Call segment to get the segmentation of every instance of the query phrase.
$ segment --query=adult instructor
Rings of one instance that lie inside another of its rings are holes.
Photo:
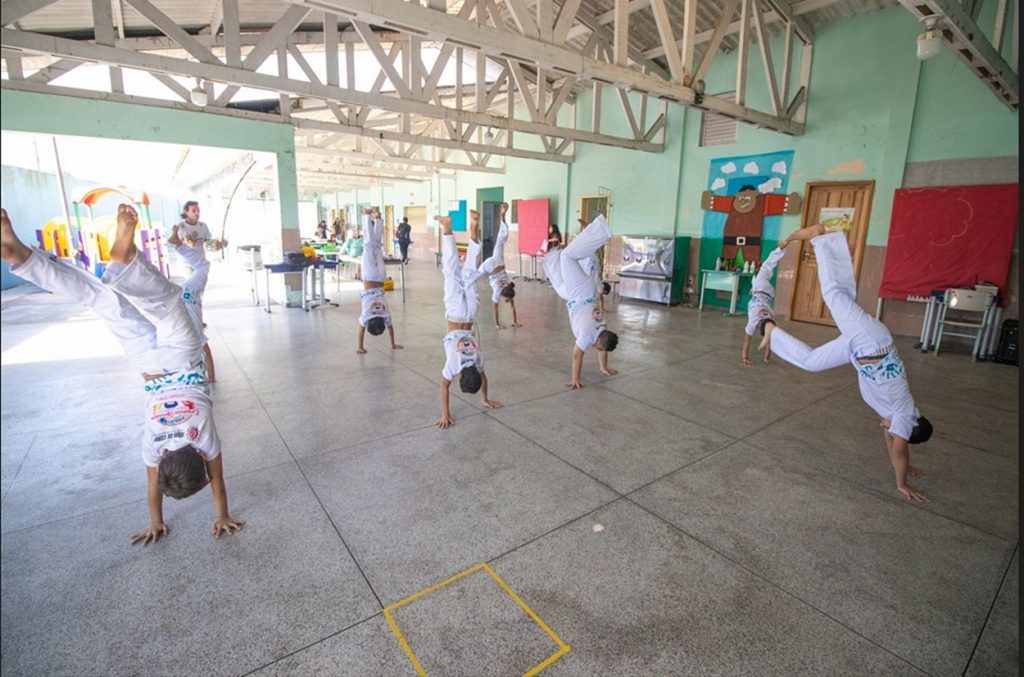
[[[408,264],[409,261],[408,252],[409,247],[412,242],[411,237],[411,226],[408,222],[408,218],[404,217],[398,226],[396,234],[401,253],[402,261],[403,264]]]

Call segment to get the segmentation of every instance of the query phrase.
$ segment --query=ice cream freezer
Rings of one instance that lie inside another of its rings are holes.
[[[638,236],[623,236],[622,241],[621,266],[619,272],[619,296],[623,298],[647,301],[668,305],[681,302],[683,290],[688,273],[690,237]]]

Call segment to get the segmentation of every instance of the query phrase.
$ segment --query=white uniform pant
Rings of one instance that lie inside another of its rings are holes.
[[[815,252],[822,295],[842,335],[814,350],[780,328],[772,331],[771,349],[774,354],[788,362],[808,371],[820,371],[833,368],[850,361],[852,357],[874,355],[892,346],[892,336],[883,324],[867,313],[856,303],[856,286],[851,258],[844,233],[838,231],[813,238],[811,242]]]
[[[595,292],[595,282],[585,261],[594,254],[611,238],[611,229],[603,215],[599,216],[563,249],[549,251],[542,261],[544,269],[549,281],[559,296],[568,301],[575,299],[593,297]]]
[[[384,282],[386,278],[386,269],[383,250],[383,241],[384,225],[381,219],[370,219],[365,239],[362,257],[362,280],[370,282]]]
[[[478,268],[482,247],[481,243],[470,240],[464,263],[460,265],[454,235],[442,235],[442,268],[444,276],[444,300],[447,319],[454,322],[475,322],[479,306],[479,296],[475,283],[483,274]]]
[[[774,297],[775,290],[771,282],[772,275],[777,264],[785,254],[784,250],[776,248],[763,263],[752,283],[752,293],[762,293]]]
[[[203,296],[208,280],[211,265],[202,252],[186,246],[179,246],[171,245],[192,270],[191,275],[181,284],[182,292],[181,297],[187,311],[201,338],[203,345],[208,342],[203,326]]]
[[[492,255],[481,264],[480,271],[485,274],[490,274],[494,269],[505,265],[504,254],[504,247],[507,242],[509,235],[508,226],[503,220],[495,240]]]
[[[11,272],[55,294],[68,298],[92,309],[120,341],[126,354],[142,374],[159,374],[186,370],[202,360],[202,346],[198,333],[181,300],[182,289],[165,278],[139,253],[128,265],[112,263],[107,268],[102,281],[89,272],[51,258],[36,249],[25,263],[11,267]]]

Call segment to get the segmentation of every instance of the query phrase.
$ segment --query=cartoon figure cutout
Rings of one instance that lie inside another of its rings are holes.
[[[702,209],[729,214],[724,228],[723,247],[723,258],[728,261],[735,259],[738,251],[742,251],[744,261],[760,261],[763,217],[773,215],[792,215],[800,213],[802,202],[801,197],[795,192],[787,195],[762,194],[753,185],[744,185],[734,196],[717,196],[708,191],[703,192],[701,198]]]

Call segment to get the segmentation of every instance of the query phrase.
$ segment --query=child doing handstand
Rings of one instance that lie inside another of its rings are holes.
[[[434,217],[443,227],[442,248],[442,267],[444,275],[444,297],[447,325],[447,333],[442,342],[445,351],[446,359],[442,372],[441,389],[441,417],[437,423],[439,428],[447,428],[455,424],[450,413],[449,396],[450,385],[455,376],[459,377],[461,390],[465,393],[481,392],[484,407],[490,409],[503,407],[502,403],[488,399],[488,383],[479,349],[479,345],[473,329],[479,305],[479,297],[475,284],[483,274],[477,267],[482,248],[479,237],[479,217],[477,211],[470,211],[470,239],[464,264],[460,265],[450,217]]]
[[[784,256],[785,249],[781,246],[774,250],[764,262],[754,279],[752,284],[751,297],[748,303],[748,322],[745,328],[745,335],[742,348],[742,360],[744,365],[753,367],[753,363],[749,358],[749,351],[752,337],[756,331],[760,330],[763,336],[764,327],[768,320],[774,320],[773,304],[775,291],[771,281],[772,275],[779,260]],[[765,364],[771,362],[771,350],[767,347],[764,357]]]
[[[365,355],[364,338],[366,331],[375,336],[380,336],[387,327],[392,349],[403,349],[402,345],[396,344],[394,330],[391,315],[385,300],[383,287],[386,277],[386,271],[383,250],[384,225],[377,212],[363,216],[366,224],[367,236],[363,249],[361,262],[363,286],[364,290],[360,293],[361,309],[359,324],[357,353]]]
[[[607,282],[602,281],[601,276],[600,264],[596,253],[589,256],[581,262],[583,269],[592,278],[596,292],[596,296],[599,310],[603,313],[605,312],[605,297],[611,292],[611,285]],[[581,234],[585,230],[588,224],[584,219],[578,219]]]
[[[509,280],[504,262],[504,247],[508,238],[508,226],[505,218],[508,208],[508,204],[503,202],[501,210],[501,225],[495,241],[492,256],[485,260],[480,267],[480,272],[489,275],[489,283],[492,289],[492,298],[495,327],[500,330],[506,328],[500,321],[499,304],[502,298],[510,305],[512,314],[512,327],[521,327],[517,320],[517,315],[515,303],[515,284]]]
[[[148,397],[142,455],[147,468],[150,526],[131,536],[131,544],[155,542],[170,532],[163,519],[162,500],[164,495],[179,499],[189,496],[210,484],[217,514],[210,532],[215,536],[233,533],[245,524],[229,515],[220,450],[199,335],[182,301],[182,289],[165,278],[137,252],[134,239],[138,216],[133,208],[122,203],[118,208],[116,236],[110,251],[110,262],[101,281],[87,271],[65,264],[23,244],[16,236],[5,209],[0,210],[0,256],[11,265],[12,272],[42,288],[92,308],[122,344],[127,356],[143,374]]]
[[[603,215],[599,216],[564,249],[548,251],[543,260],[543,266],[548,279],[558,294],[567,302],[570,324],[576,339],[572,362],[572,380],[566,386],[575,389],[582,388],[581,375],[584,354],[592,345],[596,346],[601,372],[607,375],[616,375],[618,371],[608,366],[608,353],[616,348],[619,336],[608,329],[603,313],[597,305],[597,291],[592,273],[585,268],[586,259],[592,255],[611,238],[611,229]]]
[[[928,502],[927,495],[907,484],[906,476],[920,473],[909,464],[909,445],[926,442],[932,434],[932,425],[916,408],[909,386],[905,368],[887,328],[856,304],[856,287],[848,244],[842,231],[826,233],[821,225],[816,224],[795,232],[779,245],[784,248],[789,240],[809,240],[814,249],[822,295],[841,334],[830,342],[813,349],[776,326],[773,320],[766,320],[761,348],[771,346],[776,356],[807,371],[823,371],[850,362],[856,370],[862,399],[881,417],[883,434],[895,475],[897,490],[909,501]]]

